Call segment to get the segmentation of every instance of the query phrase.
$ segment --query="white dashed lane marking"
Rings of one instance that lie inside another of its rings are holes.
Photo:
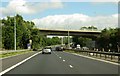
[[[61,57],[57,54],[54,52],[55,55],[61,59],[63,58]],[[73,66],[71,65],[68,66],[71,68],[73,68]],[[63,59],[63,62],[67,61]]]
[[[73,68],[73,66],[71,65],[68,66],[71,68]]]
[[[55,53],[54,53],[58,58],[59,56],[59,55]]]
[[[60,57],[59,57],[60,59],[62,58]]]
[[[65,60],[62,61],[65,62]]]

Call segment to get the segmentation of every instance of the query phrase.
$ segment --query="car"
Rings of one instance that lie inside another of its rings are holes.
[[[38,51],[38,49],[36,48],[34,48],[33,51]]]
[[[56,51],[63,51],[63,47],[56,47]]]
[[[82,50],[89,50],[89,48],[87,47],[82,47]]]
[[[45,48],[42,50],[42,54],[51,54],[51,49],[49,48]]]
[[[76,49],[80,49],[81,48],[79,44],[78,43]]]

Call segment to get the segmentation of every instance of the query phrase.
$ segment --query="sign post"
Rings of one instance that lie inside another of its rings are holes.
[[[29,40],[29,44],[28,42],[27,47],[30,51],[31,50],[32,40]]]

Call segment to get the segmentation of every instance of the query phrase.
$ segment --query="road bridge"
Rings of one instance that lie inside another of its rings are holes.
[[[51,35],[64,36],[68,36],[68,32],[69,34],[69,36],[80,36],[91,37],[95,37],[101,34],[101,31],[87,30],[71,30],[57,29],[43,29],[39,28],[39,30],[42,34],[47,35]]]

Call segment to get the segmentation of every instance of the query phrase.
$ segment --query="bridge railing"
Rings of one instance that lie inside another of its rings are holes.
[[[84,55],[91,56],[103,59],[117,62],[120,62],[120,53],[113,52],[109,52],[97,51],[91,50],[87,50],[73,49],[66,49],[68,50],[72,50],[77,53],[84,54]]]

